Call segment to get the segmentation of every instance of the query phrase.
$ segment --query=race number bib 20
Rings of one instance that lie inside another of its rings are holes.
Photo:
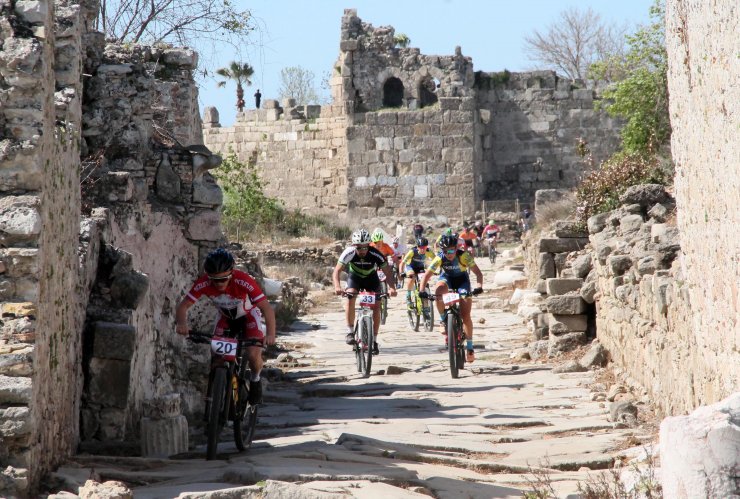
[[[214,338],[211,342],[212,351],[217,355],[221,356],[226,361],[234,361],[236,357],[238,341],[236,339],[228,338]]]

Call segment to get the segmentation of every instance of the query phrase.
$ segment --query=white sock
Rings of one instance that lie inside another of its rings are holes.
[[[258,373],[252,373],[250,379],[250,381],[255,382],[259,382],[261,378],[260,377],[260,372],[256,372]]]
[[[354,332],[354,327],[352,326],[347,326],[347,334],[353,334]]]

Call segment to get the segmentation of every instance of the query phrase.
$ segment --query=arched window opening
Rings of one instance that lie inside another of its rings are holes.
[[[437,90],[441,84],[438,79],[428,76],[421,81],[419,87],[419,102],[421,108],[435,104],[438,100]]]
[[[383,90],[383,107],[401,107],[403,103],[404,89],[403,84],[399,78],[391,77],[384,83]]]

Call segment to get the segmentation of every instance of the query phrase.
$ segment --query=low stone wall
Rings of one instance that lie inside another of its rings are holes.
[[[697,310],[692,308],[682,266],[683,257],[675,224],[675,202],[661,185],[632,186],[620,199],[622,205],[613,211],[593,216],[588,222],[588,234],[581,232],[570,223],[558,222],[549,234],[533,242],[537,250],[528,252],[531,265],[538,270],[537,290],[546,297],[547,312],[537,317],[532,325],[537,340],[549,334],[549,353],[556,356],[560,344],[581,344],[585,333],[595,327],[595,335],[607,350],[612,361],[622,369],[632,382],[646,389],[661,415],[679,414],[706,403],[725,389],[737,375],[737,365],[721,365],[719,355],[699,348],[692,324]]]

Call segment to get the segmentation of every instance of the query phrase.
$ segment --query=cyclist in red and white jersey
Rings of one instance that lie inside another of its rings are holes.
[[[234,258],[227,250],[220,248],[209,253],[204,262],[205,273],[199,277],[177,306],[176,313],[176,333],[184,336],[188,336],[187,315],[188,311],[201,297],[207,297],[220,312],[220,317],[215,326],[214,337],[223,336],[225,330],[233,326],[241,328],[236,337],[243,339],[253,339],[271,346],[275,341],[275,317],[274,312],[257,282],[248,273],[234,268]],[[260,379],[260,375],[263,364],[261,345],[248,346],[247,355],[251,374],[249,395],[250,403],[257,404],[261,403],[262,393]],[[263,316],[265,320],[265,328],[260,324]]]

